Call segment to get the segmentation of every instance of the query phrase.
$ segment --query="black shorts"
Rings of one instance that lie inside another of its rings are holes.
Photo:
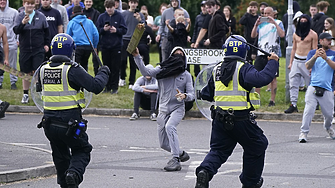
[[[24,72],[25,73],[31,73],[31,72],[36,70],[43,62],[44,61],[45,51],[43,47],[42,49],[35,52],[20,52],[19,55],[19,59],[20,71]]]
[[[267,56],[263,55],[259,56],[257,56],[254,62],[254,66],[257,71],[260,71],[264,69],[268,61]],[[279,77],[279,68],[278,68],[276,73],[276,77]]]

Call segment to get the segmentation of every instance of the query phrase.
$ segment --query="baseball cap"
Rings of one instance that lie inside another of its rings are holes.
[[[322,33],[319,35],[319,39],[335,39],[334,37],[333,37],[328,33]]]
[[[202,6],[206,4],[206,1],[205,0],[201,2],[201,6]]]
[[[260,5],[260,6],[265,5],[266,7],[270,6],[265,2],[261,2]]]

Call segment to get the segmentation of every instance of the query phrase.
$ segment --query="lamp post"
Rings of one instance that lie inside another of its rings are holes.
[[[287,68],[289,65],[291,56],[293,37],[293,31],[292,27],[293,23],[293,0],[288,0],[288,8],[287,12],[288,14],[288,18],[287,37],[287,44],[288,44],[286,48],[286,65],[285,86],[286,91],[285,92],[285,100],[286,102],[290,102],[290,97],[289,88],[290,90],[289,81],[289,69]]]

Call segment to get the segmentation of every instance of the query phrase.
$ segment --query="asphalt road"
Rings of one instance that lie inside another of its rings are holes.
[[[211,125],[208,120],[190,119],[183,120],[178,127],[178,133],[182,149],[186,150],[191,156],[190,160],[182,164],[182,170],[178,172],[164,172],[163,168],[172,156],[159,148],[156,124],[145,117],[135,121],[131,121],[127,118],[123,118],[96,116],[84,116],[89,122],[88,132],[90,141],[94,148],[91,161],[84,176],[84,180],[80,187],[85,188],[109,187],[118,188],[186,188],[195,187],[195,168],[199,165],[209,149],[209,141]],[[334,140],[330,139],[320,123],[312,123],[308,143],[302,144],[298,143],[300,122],[266,121],[258,121],[259,125],[264,131],[269,141],[269,145],[266,155],[266,162],[263,175],[265,188],[326,188],[334,186],[335,164]],[[35,147],[46,150],[51,150],[48,142],[44,135],[42,130],[35,128],[42,115],[28,114],[6,114],[6,118],[0,121],[0,143],[18,143]],[[219,172],[210,183],[210,187],[217,188],[236,188],[241,187],[238,177],[241,171],[243,149],[239,145],[227,162],[220,168]],[[22,188],[26,187],[43,188],[47,187],[51,188],[58,187],[55,176],[51,176],[1,185],[1,187]],[[28,164],[38,156],[27,153],[22,153]],[[51,156],[46,156],[44,151],[45,163],[51,163]]]

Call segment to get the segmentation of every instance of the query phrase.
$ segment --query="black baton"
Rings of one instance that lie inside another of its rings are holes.
[[[253,45],[249,43],[239,39],[233,35],[231,35],[231,37],[248,45],[255,48],[263,53],[267,56],[271,56],[271,54]]]
[[[97,53],[94,49],[94,47],[85,29],[81,21],[80,24],[83,30],[84,31],[87,38],[88,39],[91,46],[98,61],[100,67],[102,67],[103,66],[99,57]]]

